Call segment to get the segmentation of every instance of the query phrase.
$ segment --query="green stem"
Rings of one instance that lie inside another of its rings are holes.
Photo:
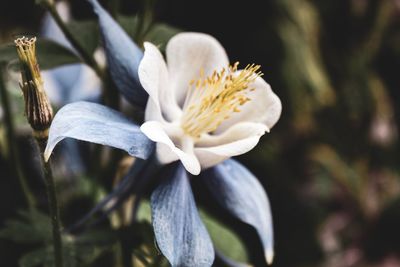
[[[79,55],[83,61],[85,63],[93,69],[97,75],[103,82],[104,86],[103,85],[104,90],[103,92],[106,104],[113,108],[118,109],[119,104],[119,100],[117,90],[114,90],[115,86],[112,81],[108,72],[102,69],[98,64],[92,55],[91,55],[83,48],[62,19],[57,10],[54,3],[48,3],[46,2],[43,6],[47,9],[65,36]]]
[[[139,12],[138,17],[138,22],[136,28],[136,33],[135,40],[137,44],[142,45],[144,41],[145,36],[150,29],[151,26],[153,22],[153,15],[154,1],[150,0],[144,0],[140,2],[142,6]]]
[[[123,267],[132,267],[132,255],[129,247],[124,246],[124,242],[122,241],[120,241],[121,251],[121,255],[122,259]]]
[[[84,48],[80,45],[78,41],[71,32],[60,16],[54,4],[47,4],[43,6],[48,10],[48,11],[51,15],[65,36],[71,44],[81,57],[83,61],[95,71],[99,78],[103,78],[104,76],[104,72],[100,67],[92,56],[92,55],[88,54]]]
[[[40,151],[44,173],[45,183],[47,194],[49,207],[49,211],[51,219],[52,227],[53,241],[54,255],[55,263],[55,267],[63,267],[62,247],[61,228],[61,224],[59,208],[56,187],[49,160],[48,162],[44,162],[43,154],[47,140],[40,139],[36,138]]]
[[[8,145],[9,157],[9,162],[14,172],[17,177],[27,204],[30,210],[33,210],[36,205],[36,201],[33,194],[30,189],[27,181],[22,169],[18,152],[18,145],[16,140],[15,127],[12,119],[11,112],[9,97],[6,87],[5,83],[4,78],[3,66],[0,65],[0,90],[2,106],[4,111],[4,118],[6,126],[6,137]]]
[[[61,231],[61,227],[59,211],[58,203],[55,184],[51,169],[49,163],[44,163],[44,167],[47,195],[48,195],[49,207],[52,225],[53,238],[53,242],[55,262],[55,267],[63,267],[62,260],[62,248]]]
[[[104,102],[109,106],[116,110],[119,110],[119,97],[118,90],[116,87],[116,86],[112,80],[110,75],[107,71],[103,80],[104,86],[106,88],[104,92]]]
[[[364,60],[364,61],[360,63],[364,65],[370,62],[375,57],[379,50],[381,43],[383,39],[382,35],[386,32],[385,30],[389,25],[392,19],[393,19],[393,15],[394,3],[387,1],[380,1],[378,5],[376,13],[376,17],[373,23],[371,30],[368,35],[364,45],[360,52]]]

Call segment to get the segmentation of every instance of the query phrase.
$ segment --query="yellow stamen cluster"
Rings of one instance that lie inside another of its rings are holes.
[[[191,81],[189,90],[185,102],[183,115],[181,125],[186,134],[196,138],[205,133],[209,133],[215,131],[222,122],[230,117],[233,112],[240,112],[240,107],[251,100],[246,94],[255,89],[248,86],[258,77],[263,75],[260,71],[260,65],[251,64],[246,66],[246,68],[238,72],[238,67],[239,61],[234,64],[229,66],[226,70],[224,67],[220,72],[214,71],[212,75],[208,77],[204,77],[204,71],[201,71],[199,79]]]

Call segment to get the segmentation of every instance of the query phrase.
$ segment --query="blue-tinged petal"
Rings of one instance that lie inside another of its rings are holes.
[[[254,227],[259,235],[264,247],[266,261],[270,264],[273,259],[273,234],[272,219],[269,201],[265,192],[261,184],[253,174],[237,161],[229,159],[203,173],[203,179],[214,196],[220,204],[236,217],[242,221]]]
[[[121,114],[105,106],[93,103],[85,102],[77,102],[67,105],[60,109],[54,118],[49,131],[49,137],[47,146],[45,152],[45,158],[47,161],[57,143],[66,138],[71,138],[114,147],[125,150],[132,156],[138,157],[146,160],[154,149],[154,143],[141,132],[139,127],[130,121]]]
[[[108,12],[104,10],[97,0],[88,0],[92,5],[94,10],[98,17],[100,30],[102,37],[110,73],[116,85],[123,95],[132,103],[144,107],[146,104],[148,96],[140,84],[138,74],[138,67],[143,55],[142,51],[130,38],[115,20],[110,16]]]
[[[199,216],[190,185],[188,176],[185,169],[181,164],[177,164],[173,170],[163,183],[153,192],[151,197],[152,219],[153,226],[157,243],[162,253],[169,261],[172,266],[176,267],[185,266],[200,267],[211,266],[215,257],[212,243],[209,235]]]

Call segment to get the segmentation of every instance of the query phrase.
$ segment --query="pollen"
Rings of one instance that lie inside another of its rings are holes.
[[[248,97],[248,93],[254,90],[251,85],[257,77],[264,75],[260,70],[260,65],[251,64],[246,66],[244,70],[238,71],[239,61],[223,69],[218,72],[216,71],[206,78],[203,70],[200,71],[200,78],[196,80],[192,80],[189,85],[189,90],[184,103],[182,120],[181,121],[181,126],[185,133],[195,138],[199,137],[205,133],[210,133],[216,130],[221,123],[229,118],[233,113],[240,112],[243,105],[252,100]]]

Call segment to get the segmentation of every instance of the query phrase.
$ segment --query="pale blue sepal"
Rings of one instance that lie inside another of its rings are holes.
[[[265,256],[267,263],[271,264],[274,256],[273,245],[273,229],[271,212],[268,198],[262,186],[256,177],[240,163],[232,159],[229,159],[206,171],[202,175],[203,180],[219,203],[233,215],[239,219],[255,228],[262,242],[264,248]]]
[[[124,150],[132,156],[144,159],[148,158],[154,149],[154,143],[143,134],[138,126],[126,118],[120,113],[113,110],[105,106],[99,104],[81,101],[69,104],[60,109],[54,118],[50,128],[48,141],[44,156],[47,161],[57,143],[66,138],[71,138],[109,146]]]
[[[110,73],[114,82],[124,97],[133,104],[135,104],[143,107],[147,104],[148,95],[143,88],[140,83],[138,75],[138,70],[139,64],[143,56],[143,52],[130,38],[117,22],[112,18],[108,12],[104,10],[97,0],[87,0],[92,4],[94,11],[97,15],[104,48]]]
[[[194,267],[202,267],[211,266],[214,260],[215,255],[211,239],[206,229],[199,216],[190,185],[187,173],[181,163],[171,166],[171,172],[152,194],[151,198],[152,218],[152,222],[157,243],[161,251],[173,267],[189,266]]]

